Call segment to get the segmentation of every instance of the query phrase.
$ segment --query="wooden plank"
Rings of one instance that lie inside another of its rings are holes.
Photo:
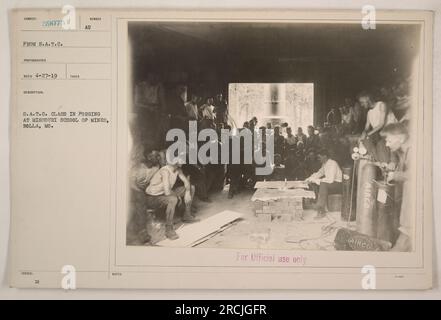
[[[233,211],[227,210],[219,213],[201,221],[196,223],[183,225],[183,227],[176,231],[180,239],[172,240],[166,239],[155,244],[159,246],[172,247],[191,247],[200,240],[217,231],[221,229],[225,226],[232,223],[232,222],[242,218],[243,214]]]
[[[290,189],[286,190],[268,189],[258,189],[254,194],[251,200],[254,201],[266,201],[284,199],[304,198],[308,198],[315,199],[315,193],[312,191],[301,189]]]
[[[284,189],[282,188],[291,189],[296,189],[300,188],[302,189],[306,189],[308,188],[308,184],[306,182],[302,181],[257,181],[254,187],[256,189]]]
[[[224,226],[218,230],[206,236],[205,237],[198,240],[191,245],[193,247],[194,247],[206,241],[207,241],[213,237],[224,231],[232,226],[236,224],[236,222],[234,221]]]

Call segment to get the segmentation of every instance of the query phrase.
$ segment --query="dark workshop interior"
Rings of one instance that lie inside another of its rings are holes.
[[[420,51],[420,28],[410,24],[377,24],[376,30],[364,30],[359,23],[165,22],[129,22],[129,63],[131,98],[128,104],[130,143],[129,157],[130,161],[128,194],[127,245],[144,246],[180,246],[222,248],[290,249],[296,250],[411,251],[414,238],[412,217],[408,208],[412,206],[409,190],[409,147],[412,136],[411,118]],[[169,129],[178,128],[189,134],[189,121],[196,121],[198,129],[231,130],[233,135],[245,131],[274,137],[273,168],[271,175],[259,176],[255,174],[255,164],[169,164],[165,158],[165,151],[170,144],[165,138]],[[224,210],[240,215],[221,216]]]

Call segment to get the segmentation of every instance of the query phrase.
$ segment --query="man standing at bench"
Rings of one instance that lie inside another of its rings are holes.
[[[327,202],[329,193],[330,194],[342,193],[342,172],[338,164],[335,160],[329,158],[329,154],[327,150],[323,149],[318,152],[318,157],[322,165],[318,172],[313,173],[310,177],[306,179],[306,182],[310,183],[317,195],[318,192],[318,199],[316,204],[317,214],[316,219],[320,219],[326,216],[325,209]]]
[[[175,240],[179,238],[174,229],[173,220],[176,208],[180,203],[183,200],[185,204],[185,212],[182,220],[186,223],[193,223],[199,221],[192,216],[191,210],[195,189],[187,178],[183,173],[178,158],[176,160],[162,167],[152,178],[149,185],[146,189],[148,207],[155,209],[160,208],[165,208],[166,216],[166,230],[165,234],[168,239]],[[174,187],[178,178],[183,182],[183,186]]]

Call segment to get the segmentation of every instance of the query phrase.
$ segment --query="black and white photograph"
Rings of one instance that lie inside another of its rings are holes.
[[[415,115],[418,109],[422,41],[421,24],[384,22],[366,26],[358,22],[230,22],[129,21],[127,28],[128,144],[126,246],[152,247],[293,250],[415,252],[418,212],[415,204],[416,158],[416,128]]]
[[[438,174],[431,169],[438,159],[436,110],[437,76],[435,13],[410,6],[392,10],[366,4],[344,8],[234,8],[172,7],[88,8],[67,4],[59,8],[18,8],[10,11],[10,72],[6,70],[10,87],[7,127],[10,135],[9,176],[8,216],[5,247],[7,294],[14,297],[23,288],[30,288],[29,295],[45,295],[40,289],[83,290],[98,297],[117,289],[158,298],[160,293],[178,299],[185,295],[206,298],[286,298],[289,290],[306,290],[300,297],[310,298],[323,290],[347,291],[347,297],[382,297],[397,289],[404,298],[409,290],[428,290],[436,284],[439,220],[433,209]],[[211,308],[180,301],[165,318],[222,314],[221,304]],[[266,305],[252,304],[225,307],[225,315],[256,316]],[[379,289],[385,293],[366,295],[362,291]]]

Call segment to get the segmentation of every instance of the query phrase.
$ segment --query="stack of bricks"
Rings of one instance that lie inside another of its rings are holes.
[[[257,217],[259,221],[264,222],[271,222],[272,220],[276,220],[284,222],[289,222],[293,220],[299,221],[303,219],[303,202],[302,198],[286,198],[282,199],[268,201],[260,201],[258,200],[254,201],[254,209]]]

